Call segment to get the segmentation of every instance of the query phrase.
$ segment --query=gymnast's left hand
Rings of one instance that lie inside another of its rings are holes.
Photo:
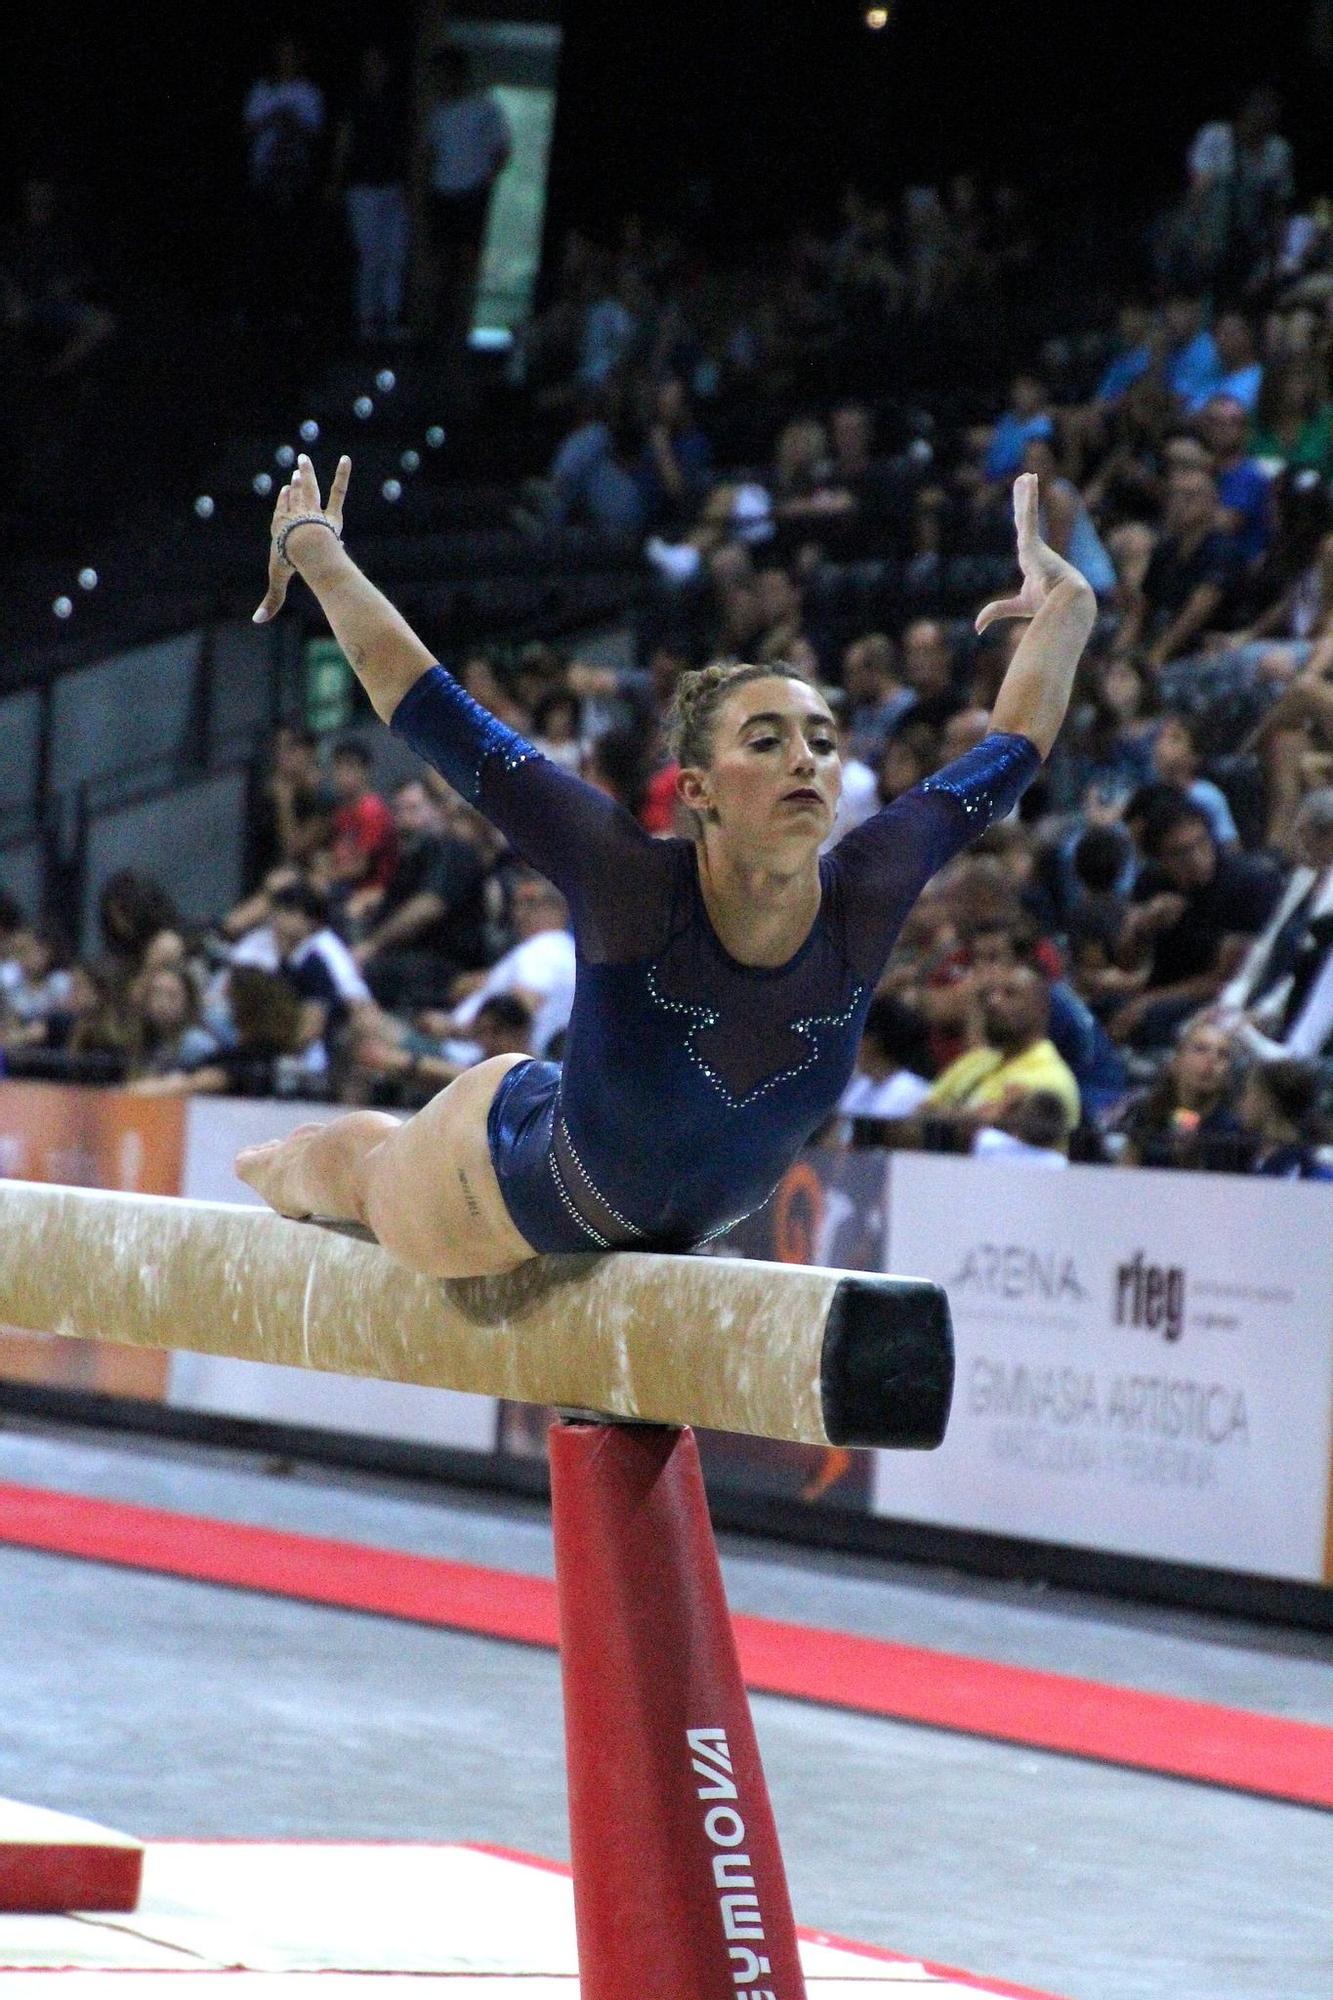
[[[327,505],[322,505],[318,483],[311,460],[302,453],[290,481],[279,490],[271,525],[267,591],[252,619],[258,625],[269,621],[282,609],[294,568],[278,555],[278,537],[285,524],[295,516],[313,516],[327,521],[340,540],[343,526],[343,505],[350,478],[351,460],[345,455],[339,459],[330,488]],[[287,552],[292,559],[299,556],[302,546],[317,535],[323,540],[323,530],[311,531],[309,536],[298,529]]]
[[[1037,474],[1027,473],[1018,476],[1013,488],[1013,502],[1017,539],[1017,556],[1024,581],[1019,595],[988,603],[977,616],[974,627],[979,634],[1001,619],[1032,619],[1049,596],[1062,584],[1070,584],[1085,592],[1089,589],[1083,576],[1042,539],[1039,528],[1039,484]]]

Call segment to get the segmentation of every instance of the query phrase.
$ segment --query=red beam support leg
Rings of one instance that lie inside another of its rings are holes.
[[[732,1632],[694,1437],[690,1430],[560,1420],[549,1434],[581,2000],[805,2000],[795,1930],[780,1850]]]

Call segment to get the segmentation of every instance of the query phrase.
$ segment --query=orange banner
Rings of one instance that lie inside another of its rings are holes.
[[[120,1091],[38,1083],[0,1082],[0,1176],[137,1193],[178,1194],[182,1186],[186,1099],[147,1098]],[[170,1359],[168,1355],[0,1327],[0,1378],[159,1401],[165,1396]]]

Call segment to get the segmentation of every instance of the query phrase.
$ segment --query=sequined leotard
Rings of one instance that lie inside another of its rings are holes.
[[[503,832],[520,855],[556,883],[569,901],[577,954],[577,985],[563,1068],[534,1060],[508,1072],[490,1112],[491,1153],[506,1204],[519,1232],[537,1251],[695,1247],[764,1203],[800,1147],[836,1103],[850,1075],[873,989],[906,915],[930,876],[1015,803],[1040,766],[1038,752],[1024,736],[996,734],[860,825],[820,860],[822,902],[810,934],[792,960],[773,968],[743,965],[730,956],[713,931],[700,888],[693,842],[652,839],[610,798],[559,768],[484,710],[442,669],[434,666],[414,684],[395,711],[391,727]]]

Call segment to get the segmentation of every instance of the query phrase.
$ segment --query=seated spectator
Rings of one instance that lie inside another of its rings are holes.
[[[62,1051],[76,1069],[86,1059],[92,1059],[98,1066],[97,1082],[118,1081],[127,1071],[133,1052],[133,1033],[125,992],[106,969],[77,962],[69,967],[70,985],[63,1012],[48,1017],[48,1046]]]
[[[775,519],[798,523],[847,511],[849,496],[831,481],[831,458],[828,434],[824,425],[814,418],[804,417],[788,423],[778,437],[769,487]]]
[[[373,760],[369,751],[357,739],[347,739],[335,746],[331,762],[332,789],[335,799],[330,879],[344,894],[365,888],[383,891],[394,873],[396,837],[393,816],[384,800],[373,789],[370,782]]]
[[[821,846],[821,852],[826,852],[880,808],[876,771],[857,757],[853,749],[849,725],[850,703],[844,688],[825,689],[825,698],[838,726],[840,755],[842,759],[841,788],[832,829]]]
[[[1037,474],[1040,483],[1042,532],[1046,541],[1081,573],[1099,597],[1109,597],[1117,585],[1115,567],[1097,531],[1079,489],[1060,472],[1058,460],[1049,435],[1030,439],[1023,453],[1023,469]]]
[[[1237,1115],[1243,1055],[1236,1034],[1216,1015],[1202,1015],[1184,1024],[1172,1051],[1151,1086],[1131,1101],[1115,1124],[1125,1143],[1118,1159],[1125,1165],[1170,1168],[1203,1168],[1225,1158],[1225,1142],[1236,1140],[1241,1129]]]
[[[874,456],[874,419],[871,411],[864,403],[848,401],[837,404],[828,416],[831,451],[830,477],[833,488],[847,493],[852,504],[850,511],[868,524],[883,524],[900,519],[901,507],[888,467]]]
[[[941,765],[954,761],[979,745],[990,732],[990,712],[986,708],[971,706],[959,709],[946,723],[940,733],[939,759]]]
[[[1182,792],[1200,808],[1207,820],[1214,839],[1221,849],[1235,848],[1241,845],[1227,797],[1215,783],[1200,774],[1200,760],[1195,724],[1192,718],[1177,711],[1168,711],[1159,719],[1152,741],[1152,768],[1155,779]]]
[[[11,1054],[20,1049],[51,1045],[51,1018],[68,1014],[72,987],[68,946],[51,925],[34,922],[14,931],[7,943],[6,977],[0,993],[0,1050]]]
[[[1241,313],[1232,311],[1220,314],[1214,329],[1213,338],[1219,376],[1214,384],[1185,399],[1189,415],[1201,415],[1213,399],[1220,396],[1239,404],[1247,423],[1257,406],[1263,379],[1263,366],[1258,357],[1254,334],[1249,322]]]
[[[903,677],[914,697],[910,708],[904,711],[898,727],[923,725],[938,731],[966,704],[956,686],[954,653],[943,623],[933,618],[920,618],[911,622],[902,634],[901,647]]]
[[[104,884],[98,900],[99,923],[104,950],[98,969],[104,974],[114,992],[123,998],[144,968],[150,948],[162,932],[179,933],[179,918],[170,896],[155,879],[130,868],[114,872]]]
[[[531,736],[533,742],[549,760],[567,770],[577,772],[584,753],[582,734],[582,705],[578,696],[567,688],[557,687],[550,690],[537,701],[532,713]]]
[[[1056,803],[1061,809],[1074,809],[1095,817],[1115,813],[1151,775],[1155,696],[1152,677],[1139,656],[1094,651],[1086,664],[1087,699],[1078,703],[1057,748],[1050,775]]]
[[[1239,1106],[1239,1120],[1256,1145],[1249,1171],[1262,1176],[1290,1180],[1333,1181],[1333,1168],[1319,1156],[1329,1139],[1329,1125],[1319,1112],[1321,1077],[1316,1064],[1285,1057],[1276,1061],[1255,1063],[1248,1074]]]
[[[689,527],[708,491],[713,458],[709,441],[694,415],[684,382],[672,375],[656,385],[646,428],[648,434],[635,471],[642,499],[643,527],[653,532]]]
[[[412,1038],[407,1045],[371,1033],[357,1041],[356,1060],[361,1084],[390,1084],[414,1100],[430,1098],[470,1067],[499,1055],[532,1053],[532,1013],[525,1003],[513,993],[498,993],[483,1002],[470,1024],[471,1044],[462,1057],[422,1045],[423,1037]]]
[[[1181,793],[1163,798],[1149,813],[1138,841],[1145,862],[1134,885],[1131,907],[1116,948],[1117,964],[1141,975],[1141,990],[1118,1010],[1110,1025],[1116,1039],[1149,1048],[1166,1045],[1184,1019],[1213,1003],[1239,967],[1251,939],[1262,930],[1280,894],[1282,880],[1270,863],[1253,856],[1219,850],[1205,811]]]
[[[647,301],[642,281],[628,259],[617,266],[609,255],[598,251],[593,258],[587,285],[588,301],[583,318],[577,374],[578,383],[586,389],[598,390],[614,380],[629,357],[640,328]]]
[[[442,1041],[468,1041],[481,1007],[500,994],[516,997],[528,1009],[531,1049],[542,1057],[569,1025],[577,964],[567,905],[558,888],[526,865],[509,873],[509,915],[514,944],[486,973],[463,980],[473,989],[448,1011],[428,1011],[420,1017],[422,1031]]]
[[[895,724],[913,704],[913,692],[899,679],[896,647],[892,639],[884,632],[872,632],[852,642],[842,655],[842,684],[850,703],[848,726],[852,754],[876,769]]]
[[[130,1072],[132,1078],[155,1077],[192,1070],[217,1053],[218,1044],[202,1023],[200,994],[185,967],[160,966],[144,973],[134,987],[132,1019],[133,1039]]]
[[[275,868],[286,865],[307,867],[332,838],[336,797],[319,769],[316,733],[289,722],[277,727],[270,748],[270,768],[249,811],[246,830],[246,881],[253,889]]]
[[[643,489],[636,474],[640,459],[638,427],[605,396],[600,394],[586,400],[582,416],[556,449],[544,486],[530,483],[526,491],[536,510],[531,517],[517,517],[519,525],[531,530],[583,524],[612,539],[638,539],[644,532],[647,520]]]
[[[859,1047],[855,1070],[839,1101],[838,1111],[846,1119],[894,1119],[908,1116],[922,1104],[930,1089],[924,1072],[930,1064],[922,1020],[910,1009],[889,994],[878,994],[870,1004]]]
[[[414,777],[397,786],[392,798],[397,849],[393,867],[382,890],[362,893],[351,905],[360,934],[352,955],[375,999],[389,1009],[435,1005],[444,1000],[456,975],[485,961],[485,862],[473,843],[443,831],[441,809],[423,781]]]
[[[973,1135],[971,1157],[1048,1169],[1063,1169],[1069,1165],[1066,1105],[1058,1094],[1049,1090],[1036,1090],[1017,1099],[1005,1113],[1003,1125],[983,1125]]]
[[[1046,983],[1049,1003],[1049,1038],[1076,1080],[1084,1112],[1096,1117],[1122,1098],[1127,1083],[1124,1063],[1099,1020],[1076,991],[1063,977],[1059,954],[1029,917],[995,915],[973,922],[964,933],[963,956],[964,976],[941,996],[952,1003],[952,1018],[961,1025],[997,978],[1022,965],[1034,967]],[[947,1007],[934,1013],[933,1025],[936,1041],[951,1017]]]
[[[1308,1060],[1327,1056],[1333,1043],[1333,788],[1325,787],[1308,794],[1297,811],[1295,829],[1298,862],[1262,934],[1256,939],[1240,969],[1221,995],[1222,1006],[1245,1011],[1244,1039],[1252,1052],[1269,1061],[1283,1056]]]
[[[1156,351],[1155,327],[1151,311],[1142,300],[1128,300],[1118,308],[1114,348],[1093,392],[1092,403],[1104,407],[1117,405],[1131,387],[1149,373],[1154,363]]]
[[[1312,470],[1325,480],[1333,475],[1333,406],[1327,394],[1324,364],[1311,355],[1295,355],[1268,369],[1260,398],[1253,415],[1248,447],[1252,459],[1298,470]]]
[[[1186,291],[1174,293],[1165,303],[1163,318],[1166,349],[1163,366],[1164,384],[1180,406],[1187,411],[1202,404],[1220,385],[1224,371],[1213,336],[1206,326],[1206,301],[1202,295]]]
[[[1219,524],[1232,537],[1241,562],[1255,567],[1268,551],[1274,530],[1273,495],[1269,478],[1247,453],[1249,418],[1245,406],[1235,396],[1218,392],[1207,400],[1200,417],[1200,431],[1212,458],[1220,509]]]
[[[289,1088],[310,1087],[314,1079],[303,1076],[298,1059],[301,1050],[302,1002],[294,986],[278,974],[252,965],[235,965],[228,971],[226,985],[232,1032],[230,1044],[205,1057],[199,1066],[141,1080],[135,1087],[144,1094],[209,1094],[258,1097],[286,1094]]]
[[[935,1080],[922,1107],[922,1114],[942,1115],[974,1132],[982,1124],[994,1124],[1032,1091],[1050,1091],[1059,1099],[1065,1115],[1064,1140],[1080,1122],[1081,1104],[1077,1082],[1049,1037],[1050,993],[1047,982],[1034,967],[1021,965],[996,974],[980,993],[980,1044],[961,1055]]]
[[[758,571],[755,580],[755,599],[759,628],[749,651],[756,662],[789,666],[814,678],[818,678],[819,664],[803,628],[803,604],[801,592],[785,569],[772,564]]]
[[[1132,884],[1135,868],[1133,844],[1118,823],[1092,824],[1081,829],[1069,853],[1071,879],[1064,905],[1064,927],[1077,969],[1071,983],[1096,1012],[1108,991],[1097,983],[1093,967],[1112,968],[1114,952],[1128,909],[1128,889]],[[1097,958],[1076,956],[1084,944],[1095,949]],[[1124,995],[1124,976],[1110,989],[1117,995]]]
[[[914,723],[910,719],[895,731],[884,750],[877,777],[877,789],[880,805],[890,804],[939,767],[939,739],[936,731],[921,723]]]
[[[1011,381],[1007,407],[992,427],[972,433],[972,443],[983,452],[982,471],[985,480],[994,484],[1011,481],[1023,467],[1025,449],[1033,439],[1051,439],[1054,434],[1054,423],[1047,386],[1033,373],[1021,370]]]
[[[1220,623],[1238,575],[1239,559],[1234,539],[1218,527],[1219,495],[1212,472],[1202,467],[1176,469],[1168,477],[1164,532],[1152,554],[1140,590],[1125,590],[1126,616],[1115,644],[1124,653],[1143,642],[1149,665],[1158,669]]]
[[[640,819],[647,806],[649,780],[646,745],[642,732],[632,727],[617,727],[597,737],[586,747],[581,773],[585,781],[613,799],[636,819]]]
[[[1231,635],[1226,651],[1233,654],[1270,635],[1280,641],[1311,642],[1333,626],[1333,504],[1320,476],[1310,469],[1280,473],[1273,481],[1274,536],[1267,558],[1249,581],[1247,593],[1251,615],[1245,630]],[[1283,662],[1293,671],[1308,661],[1309,653],[1287,646]],[[1251,660],[1256,676],[1261,669],[1271,676],[1276,659],[1261,653]]]
[[[1295,844],[1294,821],[1304,795],[1333,781],[1333,641],[1326,637],[1313,649],[1307,666],[1297,673],[1279,693],[1248,740],[1263,772],[1266,812],[1265,843],[1274,853],[1292,853]]]
[[[332,1047],[352,1018],[374,1011],[371,992],[346,944],[329,926],[328,898],[308,882],[298,880],[278,889],[271,898],[271,924],[276,950],[276,973],[290,985],[302,1000],[299,1048],[313,1057],[311,1067],[324,1067]]]

